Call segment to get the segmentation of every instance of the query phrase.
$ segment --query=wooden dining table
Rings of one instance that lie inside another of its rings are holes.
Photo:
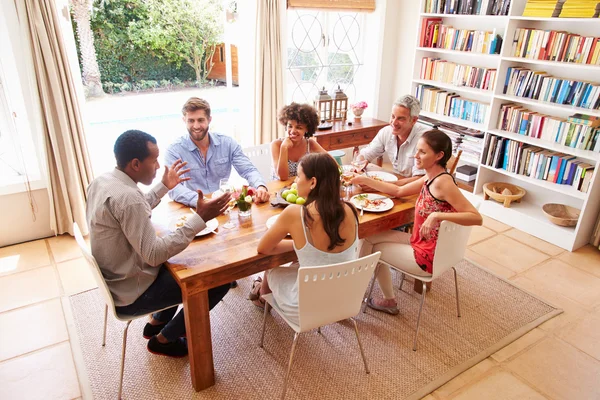
[[[195,238],[185,250],[169,259],[166,266],[181,287],[182,292],[192,383],[195,390],[199,391],[214,385],[215,381],[209,309],[208,290],[244,277],[264,271],[295,260],[296,256],[294,251],[275,255],[257,254],[257,244],[267,229],[266,222],[269,218],[280,213],[282,208],[273,206],[268,202],[252,205],[252,215],[248,218],[240,219],[234,209],[233,214],[236,227],[224,230],[223,225],[229,217],[221,214],[218,218],[219,226],[216,232]],[[393,200],[395,206],[387,212],[365,212],[359,222],[359,237],[362,238],[412,222],[414,218],[414,204],[417,196]],[[180,216],[190,213],[190,209],[182,204],[171,201],[160,205],[153,210],[152,220],[159,235],[169,234],[169,229]],[[284,187],[289,187],[293,180],[269,182],[268,188],[272,197]]]

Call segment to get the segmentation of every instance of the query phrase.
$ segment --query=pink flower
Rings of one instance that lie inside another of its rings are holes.
[[[363,109],[363,110],[367,108],[368,106],[368,105],[365,101],[361,101],[351,105],[351,108],[356,108]]]

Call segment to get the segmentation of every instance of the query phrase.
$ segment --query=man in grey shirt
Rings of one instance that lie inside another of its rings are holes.
[[[159,167],[159,150],[154,137],[141,131],[129,130],[119,136],[114,146],[117,168],[95,179],[89,186],[86,214],[90,230],[91,249],[114,299],[117,312],[126,315],[137,315],[172,306],[166,310],[153,314],[151,321],[144,328],[144,337],[149,339],[148,350],[153,353],[182,358],[188,353],[185,335],[185,324],[183,310],[175,315],[182,298],[181,291],[175,280],[162,264],[174,255],[184,250],[198,233],[207,226],[205,222],[220,215],[226,208],[231,195],[227,194],[209,201],[205,201],[202,192],[198,191],[196,214],[189,218],[183,226],[165,237],[157,237],[150,218],[152,209],[160,203],[160,199],[171,189],[187,178],[180,176],[189,171],[181,160],[176,160],[170,167],[165,166],[162,181],[153,187],[146,195],[136,186],[140,182],[146,185],[151,184]],[[209,303],[211,308],[223,298],[229,288],[229,284],[209,290]]]

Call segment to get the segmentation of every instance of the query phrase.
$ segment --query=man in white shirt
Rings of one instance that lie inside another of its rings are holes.
[[[405,95],[397,99],[393,104],[389,126],[382,128],[368,146],[362,149],[359,154],[359,159],[365,159],[370,162],[378,157],[387,154],[393,166],[395,172],[405,177],[399,180],[395,183],[400,186],[416,180],[426,172],[415,167],[414,158],[417,143],[419,139],[428,128],[416,124],[421,109],[419,100],[410,95]]]
[[[147,347],[150,352],[173,357],[184,357],[188,351],[185,337],[185,324],[183,310],[175,315],[182,298],[181,290],[175,280],[163,265],[168,259],[184,250],[199,232],[206,227],[205,222],[221,214],[227,207],[230,195],[226,194],[210,201],[204,200],[201,190],[197,194],[196,213],[188,218],[183,227],[168,235],[158,237],[150,219],[152,211],[168,191],[186,179],[180,176],[189,171],[181,160],[177,160],[169,167],[165,166],[162,180],[144,195],[136,184],[140,182],[147,185],[151,184],[159,167],[158,159],[159,151],[155,138],[145,132],[130,130],[119,136],[114,146],[117,168],[98,177],[89,185],[86,217],[89,225],[91,249],[113,298],[118,313],[126,315],[141,315],[160,309],[164,310],[154,314],[142,333],[146,339],[150,339]],[[229,290],[229,284],[208,290],[209,308],[217,304]]]

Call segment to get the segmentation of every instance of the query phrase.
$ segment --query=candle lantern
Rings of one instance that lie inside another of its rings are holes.
[[[338,88],[335,93],[333,100],[333,120],[346,120],[348,107],[348,98],[346,94],[342,90],[338,84]]]
[[[325,89],[325,86],[320,92],[319,90],[319,95],[315,98],[314,102],[314,106],[319,116],[319,121],[331,121],[332,117],[332,99]]]

